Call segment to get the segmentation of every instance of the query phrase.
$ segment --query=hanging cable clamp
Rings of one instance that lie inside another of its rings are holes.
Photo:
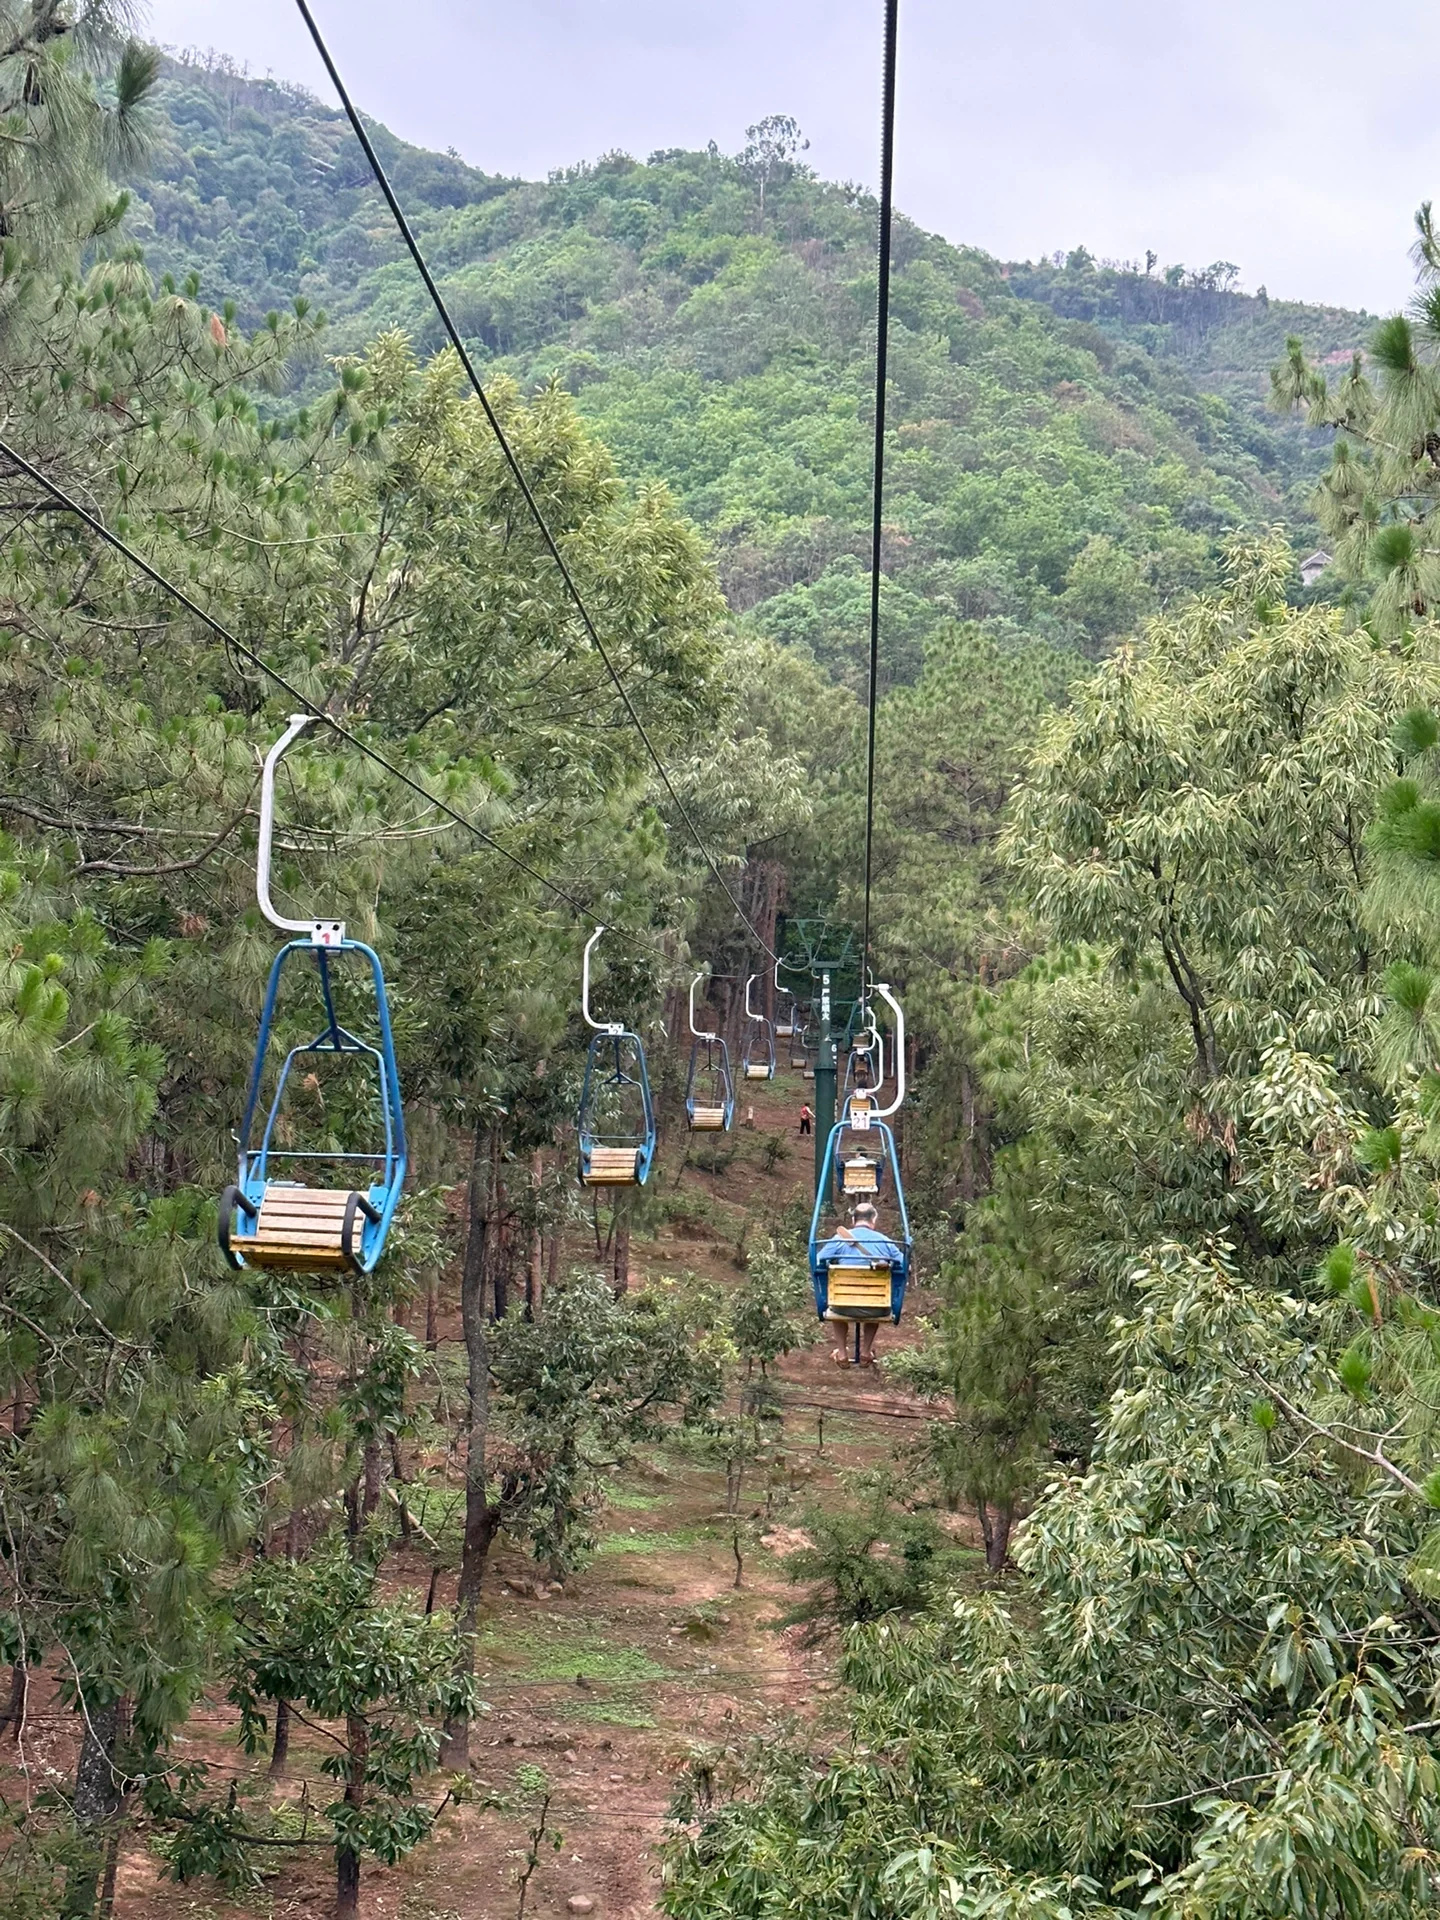
[[[345,923],[339,920],[315,918],[303,921],[284,917],[276,911],[270,896],[270,876],[274,823],[276,774],[279,762],[296,738],[320,716],[310,713],[300,713],[291,716],[285,731],[268,752],[263,767],[257,858],[257,900],[263,914],[279,930],[308,936],[312,948],[339,948],[345,942]]]
[[[589,1001],[591,953],[606,930],[603,925],[598,927],[585,946],[582,963],[582,1014],[587,1024],[595,1031],[611,1037],[623,1036],[627,1030],[623,1022],[604,1022],[596,1020],[591,1013]]]

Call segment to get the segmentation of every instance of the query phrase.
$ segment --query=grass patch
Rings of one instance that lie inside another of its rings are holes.
[[[594,1684],[622,1686],[670,1677],[670,1670],[657,1662],[639,1648],[611,1646],[593,1635],[557,1638],[547,1645],[531,1648],[524,1671],[533,1679],[573,1679],[579,1673]]]
[[[645,1730],[655,1728],[658,1724],[653,1714],[637,1701],[622,1699],[609,1701],[589,1701],[568,1703],[564,1709],[564,1718],[590,1723]]]
[[[629,1488],[622,1488],[613,1484],[607,1484],[605,1491],[606,1504],[612,1509],[623,1512],[645,1512],[666,1504],[668,1496],[661,1494],[645,1494]]]
[[[693,1527],[666,1532],[662,1531],[616,1533],[605,1536],[597,1544],[596,1555],[649,1554],[686,1551],[713,1539],[713,1532],[707,1527]]]

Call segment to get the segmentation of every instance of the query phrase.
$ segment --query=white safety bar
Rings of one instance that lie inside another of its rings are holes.
[[[747,1018],[762,1023],[767,1023],[766,1015],[753,1009],[751,1003],[751,989],[758,978],[758,974],[753,974],[747,977],[745,992],[745,1003],[744,1010]]]
[[[872,1018],[869,1027],[858,1036],[851,1050],[871,1058],[871,1072],[870,1085],[863,1090],[872,1100],[877,1097],[885,1082],[885,1049],[883,1036]]]
[[[622,1022],[606,1023],[595,1020],[591,1013],[589,1003],[590,979],[590,960],[592,951],[606,930],[602,925],[597,927],[585,946],[582,963],[582,1013],[587,1024],[596,1031],[616,1036],[626,1031]]]
[[[274,823],[276,771],[279,761],[302,731],[320,716],[307,713],[292,715],[286,730],[269,751],[263,764],[257,855],[257,899],[262,912],[269,922],[283,932],[309,934],[312,945],[328,947],[342,944],[345,933],[344,922],[314,918],[303,920],[288,919],[276,911],[269,892]]]
[[[895,1032],[892,1048],[892,1057],[895,1063],[896,1094],[890,1105],[877,1111],[875,1117],[883,1120],[896,1113],[904,1101],[906,1090],[905,1043],[905,1026],[903,1010],[886,983],[876,983],[872,990],[883,998],[894,1014]]]
[[[700,1030],[695,1023],[695,990],[700,981],[706,976],[703,970],[694,976],[690,986],[689,997],[689,1024],[692,1035],[699,1040],[715,1041],[719,1038],[718,1032],[708,1032]]]

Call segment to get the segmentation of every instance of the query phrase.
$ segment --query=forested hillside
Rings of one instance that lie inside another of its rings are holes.
[[[869,482],[869,369],[874,337],[874,202],[796,165],[794,131],[777,122],[734,159],[714,151],[606,157],[539,184],[502,180],[378,135],[463,331],[494,369],[527,390],[558,378],[632,478],[661,480],[716,544],[727,599],[763,632],[808,646],[830,671],[853,682],[865,591],[859,545]],[[1317,470],[1304,430],[1268,418],[1257,399],[1287,326],[1312,320],[1298,310],[1247,340],[1246,378],[1209,379],[1217,339],[1108,301],[1071,299],[1066,275],[1011,268],[901,222],[897,247],[886,639],[889,676],[914,679],[927,636],[954,617],[1091,650],[1170,598],[1214,579],[1218,537],[1226,528],[1280,521],[1308,537],[1303,475]],[[438,346],[441,332],[340,117],[303,94],[213,68],[169,66],[160,92],[168,122],[129,226],[155,268],[199,275],[200,294],[252,326],[299,293],[329,317],[328,351],[353,348],[388,326],[403,327],[422,352]],[[1326,334],[1354,339],[1355,317],[1325,315]]]
[[[878,697],[864,702],[877,209],[798,166],[795,128],[766,122],[743,151],[609,157],[541,184],[501,180],[377,136],[488,378],[488,412],[437,331],[342,120],[297,91],[155,56],[118,0],[0,0],[0,1561],[0,1920],[242,1920],[258,1912],[654,1920],[1428,1920],[1440,1901],[1440,234],[1420,209],[1414,309],[1379,322],[1230,292],[1228,270],[1133,272],[1070,257],[1009,268],[899,222]],[[827,1007],[840,1031],[841,1125],[805,1130],[834,1091],[819,1031]],[[1335,569],[1298,591],[1296,537],[1325,538]]]

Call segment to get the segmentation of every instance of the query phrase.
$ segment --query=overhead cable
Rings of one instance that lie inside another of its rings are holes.
[[[125,541],[42,470],[0,438],[0,455],[11,463],[166,593],[287,695],[304,710],[413,793],[569,906],[578,915],[588,918],[592,909],[505,847],[488,832],[431,791],[383,753],[368,744],[308,696]]]
[[[307,0],[297,0],[298,9],[414,264],[421,277],[450,342],[460,360],[515,481],[589,639],[601,661],[677,813],[738,918],[770,958],[777,957],[732,892],[679,795],[599,631],[491,401],[361,117],[354,104]]]
[[[899,0],[885,0],[885,38],[883,59],[875,390],[866,777],[860,994],[862,1007],[868,1004],[876,766],[876,745],[881,601],[885,440],[887,403],[888,345],[892,251],[894,130]]]

